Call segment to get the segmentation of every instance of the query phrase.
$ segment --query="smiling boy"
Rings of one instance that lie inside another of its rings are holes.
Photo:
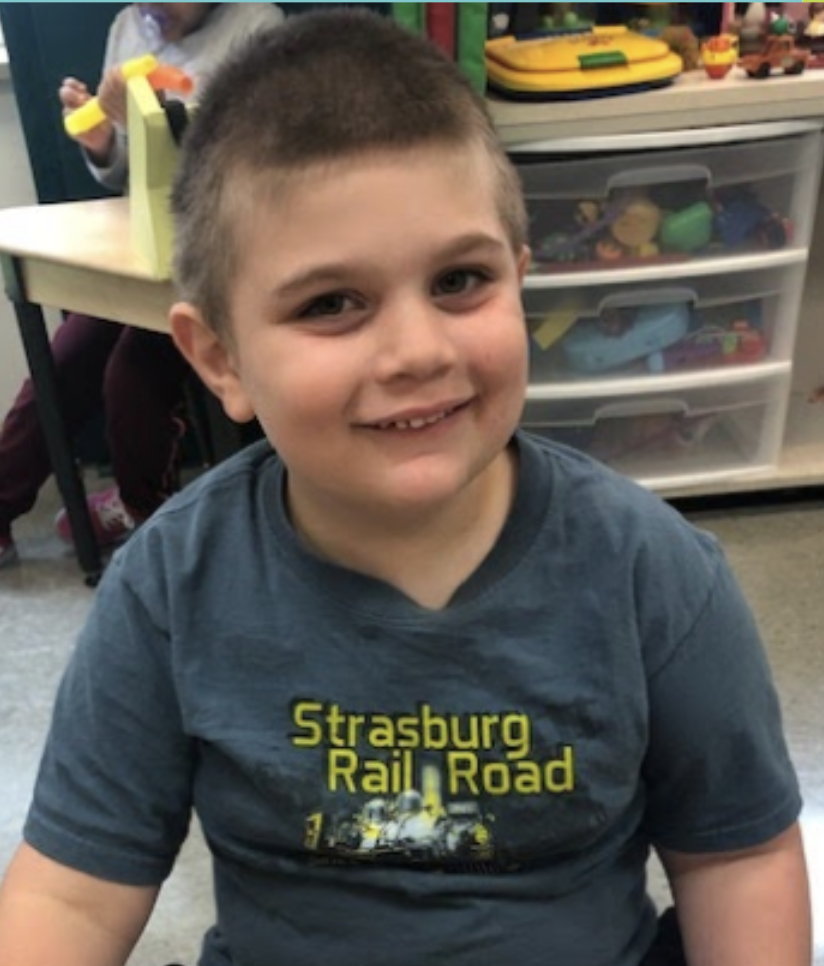
[[[810,955],[809,903],[798,819],[801,798],[783,738],[778,703],[758,633],[718,545],[653,496],[582,455],[517,431],[527,380],[527,339],[518,290],[528,263],[522,194],[479,98],[436,49],[371,13],[311,14],[254,43],[216,75],[187,136],[174,196],[180,300],[170,312],[176,342],[236,421],[258,417],[267,437],[178,495],[116,555],[63,683],[25,836],[0,900],[0,958],[5,966],[108,966],[124,963],[197,812],[213,857],[218,920],[205,939],[200,966],[373,966],[503,966],[808,966]],[[658,851],[670,876],[684,946],[670,916],[660,925],[645,885],[649,849]]]
[[[227,312],[246,321],[243,334],[230,327],[231,352],[224,354],[198,312],[179,304],[171,316],[179,345],[193,357],[206,357],[210,382],[236,421],[257,416],[289,466],[288,511],[302,537],[326,558],[392,582],[423,606],[442,607],[490,550],[507,516],[514,490],[515,454],[506,447],[523,406],[527,366],[519,287],[528,255],[513,245],[494,203],[478,204],[480,197],[494,198],[494,168],[476,146],[457,150],[447,145],[426,145],[406,151],[402,166],[393,150],[335,165],[335,178],[325,177],[323,160],[284,175],[285,189],[275,194],[262,175],[249,172],[255,190],[231,202],[245,209],[236,235],[238,272]]]

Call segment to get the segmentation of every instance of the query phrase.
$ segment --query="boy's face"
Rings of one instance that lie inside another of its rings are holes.
[[[200,326],[204,349],[199,369],[223,400],[227,412],[238,421],[256,415],[289,469],[290,500],[332,512],[406,513],[446,506],[504,455],[523,406],[527,376],[527,339],[519,291],[529,252],[514,253],[497,211],[490,162],[479,152],[424,148],[402,154],[371,155],[354,162],[338,163],[290,177],[276,201],[265,202],[252,186],[245,214],[235,222],[240,267],[229,302],[233,344],[225,350]],[[180,330],[180,306],[172,312],[176,335]]]
[[[151,18],[164,41],[170,43],[178,42],[191,33],[197,30],[203,23],[214,4],[206,3],[139,3],[137,6],[142,16]]]

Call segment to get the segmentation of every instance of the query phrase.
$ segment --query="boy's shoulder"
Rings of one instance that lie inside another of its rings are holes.
[[[585,514],[591,518],[609,518],[615,514],[632,516],[638,514],[646,518],[664,518],[684,522],[682,517],[657,493],[583,452],[567,445],[521,429],[516,436],[521,454],[521,463],[527,473],[536,478],[538,484],[550,488],[556,506],[563,502],[563,508],[573,514]]]
[[[148,540],[155,546],[161,536],[164,543],[174,545],[184,534],[187,542],[212,539],[217,531],[227,529],[236,531],[251,522],[261,501],[262,490],[276,489],[283,468],[280,460],[266,439],[247,446],[188,483],[182,490],[172,496],[140,529],[127,546]]]
[[[676,566],[702,558],[709,573],[717,566],[720,549],[716,537],[692,523],[660,495],[584,453],[569,446],[520,430],[517,437],[521,458],[522,472],[527,478],[520,483],[527,493],[538,491],[537,499],[545,505],[544,524],[558,539],[573,540],[577,548],[602,555],[611,551],[618,557],[672,562]]]
[[[262,475],[279,472],[282,463],[269,442],[263,438],[245,446],[188,483],[181,491],[173,496],[154,516],[179,512],[194,504],[202,506],[206,503],[222,504],[228,497],[237,497],[239,490],[256,485]]]

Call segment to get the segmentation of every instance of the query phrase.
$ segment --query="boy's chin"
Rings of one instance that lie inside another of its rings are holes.
[[[374,504],[384,508],[387,512],[413,515],[425,515],[455,508],[463,502],[477,499],[480,481],[488,469],[488,465],[474,466],[417,468],[413,471],[390,474],[382,493],[374,493]]]

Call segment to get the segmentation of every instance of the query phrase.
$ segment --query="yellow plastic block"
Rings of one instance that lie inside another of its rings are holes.
[[[178,148],[170,131],[166,116],[146,76],[134,76],[128,83],[129,186],[132,241],[135,248],[144,259],[152,274],[160,280],[170,277],[172,256],[173,228],[169,205],[171,187],[178,160]]]
[[[555,343],[561,339],[577,320],[577,314],[573,311],[559,310],[553,312],[549,312],[543,317],[538,325],[532,330],[532,337],[541,350],[546,351]]]

